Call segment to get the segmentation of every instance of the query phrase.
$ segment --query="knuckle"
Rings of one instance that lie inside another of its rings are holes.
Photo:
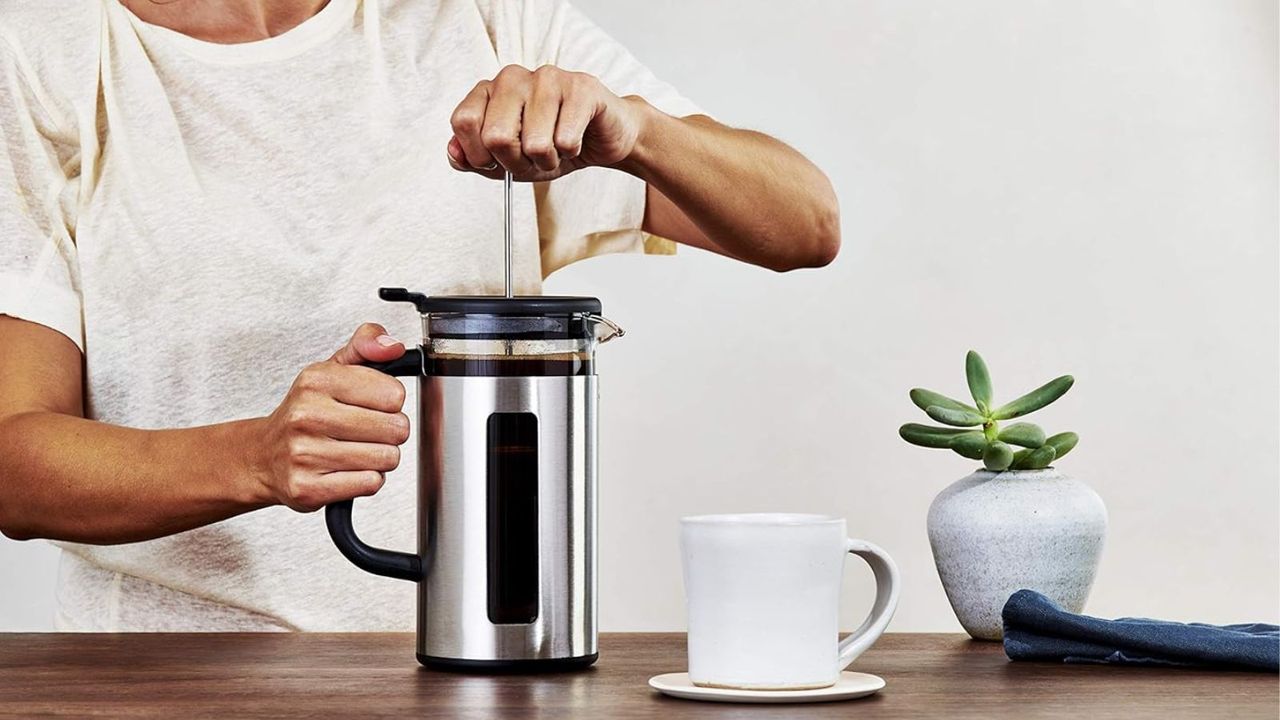
[[[558,133],[555,139],[555,147],[562,153],[569,155],[575,155],[579,152],[581,145],[581,138],[567,132],[562,134]]]
[[[508,64],[501,69],[495,79],[506,79],[508,80],[523,77],[531,74],[526,68],[518,64]]]
[[[526,137],[523,141],[523,150],[524,154],[530,157],[536,157],[544,159],[550,159],[554,154],[554,146],[548,138],[542,137]]]
[[[590,90],[598,81],[594,76],[587,73],[575,71],[569,74],[568,83],[576,90]]]
[[[494,87],[504,90],[509,90],[529,83],[533,76],[531,72],[522,66],[516,65],[507,65],[498,72],[493,81]]]
[[[310,429],[315,423],[317,419],[314,410],[305,403],[297,403],[290,406],[287,410],[284,416],[284,420],[285,424],[289,429],[297,431]]]
[[[379,455],[377,469],[383,471],[387,471],[395,469],[399,464],[401,457],[401,452],[399,447],[394,445],[383,445]]]
[[[407,442],[410,436],[411,432],[410,422],[408,417],[405,413],[401,412],[396,414],[392,424],[393,436],[397,445]]]
[[[325,504],[322,497],[315,490],[308,488],[301,488],[293,499],[292,505],[296,509],[302,512],[313,512],[317,510]]]
[[[304,463],[310,457],[311,453],[308,441],[301,437],[293,436],[288,438],[285,444],[285,449],[290,465],[295,467]]]
[[[479,129],[481,121],[480,113],[476,109],[469,107],[460,107],[454,111],[451,117],[451,127],[455,132],[466,133],[472,133]]]
[[[299,373],[295,381],[295,386],[303,390],[323,390],[325,379],[325,372],[321,363],[314,363],[303,368]]]
[[[304,512],[309,512],[319,508],[322,504],[321,499],[317,496],[316,489],[309,479],[298,474],[291,474],[284,489],[283,503],[292,509]]]
[[[369,471],[361,474],[360,481],[367,486],[364,494],[371,494],[375,493],[382,488],[385,483],[385,475],[381,472],[373,471]]]
[[[481,135],[481,139],[486,148],[491,149],[513,149],[519,147],[519,140],[515,133],[505,128],[498,128],[486,128]]]
[[[406,387],[400,382],[392,378],[387,378],[388,382],[387,389],[388,398],[397,411],[403,406],[406,398]]]
[[[565,74],[561,69],[553,65],[542,65],[533,72],[533,80],[536,85],[545,86],[561,84],[564,80]]]

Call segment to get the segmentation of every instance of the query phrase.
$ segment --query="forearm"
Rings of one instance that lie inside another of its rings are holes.
[[[27,412],[6,417],[0,421],[0,531],[17,539],[44,538],[99,544],[131,542],[155,538],[210,524],[271,503],[270,495],[252,469],[246,452],[262,420],[247,420],[180,430],[136,430],[51,412]]]
[[[839,250],[840,238],[838,203],[829,180],[820,169],[786,144],[759,133],[729,128],[704,117],[676,118],[663,114],[637,98],[627,98],[645,118],[631,156],[618,167],[643,179],[661,195],[650,194],[651,205],[667,200],[678,209],[717,250],[742,260],[777,270],[828,264]],[[646,216],[656,227],[647,228],[658,234],[689,235],[680,218],[664,217],[659,207]]]

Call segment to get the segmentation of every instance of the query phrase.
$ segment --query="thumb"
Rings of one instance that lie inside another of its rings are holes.
[[[404,344],[387,334],[386,329],[381,325],[374,323],[365,323],[358,328],[348,342],[331,357],[332,361],[346,365],[357,365],[366,362],[387,362],[401,357],[405,352]]]
[[[461,144],[456,135],[450,138],[447,148],[447,155],[450,166],[456,171],[473,173],[492,179],[504,179],[505,169],[495,161],[491,167],[481,168],[471,166],[466,157]]]

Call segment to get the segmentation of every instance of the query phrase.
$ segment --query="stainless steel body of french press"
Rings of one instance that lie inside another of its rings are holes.
[[[594,354],[596,344],[621,334],[621,330],[601,317],[598,299],[581,297],[429,297],[397,288],[383,288],[380,298],[413,303],[423,318],[424,342],[399,360],[376,367],[393,375],[418,376],[419,538],[417,555],[374,548],[357,539],[351,524],[351,501],[331,505],[325,510],[330,534],[343,555],[365,571],[418,582],[417,657],[424,665],[457,669],[566,669],[590,665],[597,657],[596,585],[597,549],[597,391]]]

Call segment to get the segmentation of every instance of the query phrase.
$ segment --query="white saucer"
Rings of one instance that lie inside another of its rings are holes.
[[[844,671],[834,685],[825,688],[802,690],[747,690],[696,686],[691,682],[688,673],[668,673],[652,677],[648,682],[650,687],[664,694],[678,698],[718,702],[757,703],[803,703],[837,701],[863,697],[874,693],[885,687],[885,681],[877,676],[864,673]]]

